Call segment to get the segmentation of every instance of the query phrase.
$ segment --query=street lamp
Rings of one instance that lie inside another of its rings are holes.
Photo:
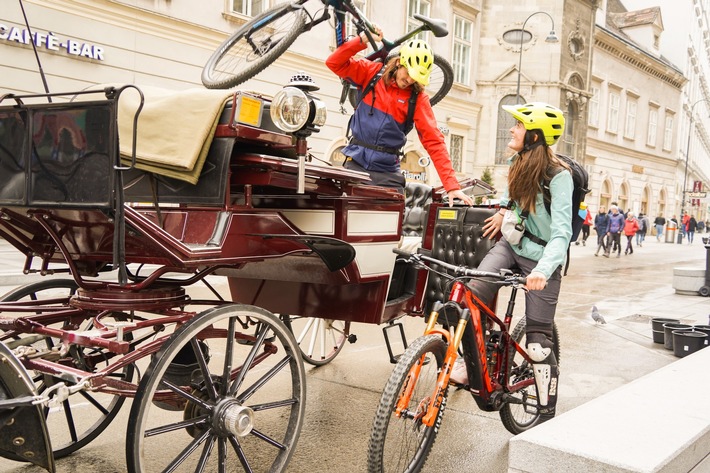
[[[682,225],[682,222],[685,210],[686,194],[687,190],[687,179],[689,158],[689,154],[691,139],[693,131],[694,113],[694,109],[697,104],[703,102],[708,102],[708,99],[700,99],[694,103],[691,107],[690,112],[690,119],[688,133],[688,137],[686,149],[685,163],[685,167],[682,197],[680,219],[679,226]],[[679,243],[681,242],[679,237]]]
[[[519,61],[516,94],[516,103],[520,103],[520,91],[521,69],[522,62],[523,42],[525,35],[525,26],[529,19],[538,14],[543,14],[547,15],[550,19],[552,24],[552,28],[550,32],[545,41],[549,43],[555,43],[559,41],[559,40],[555,32],[554,24],[554,20],[552,16],[548,13],[543,11],[538,11],[528,16],[521,27],[520,35]]]

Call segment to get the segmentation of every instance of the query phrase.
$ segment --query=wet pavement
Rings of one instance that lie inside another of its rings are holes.
[[[633,255],[608,258],[594,256],[595,245],[571,246],[572,259],[568,276],[564,277],[556,319],[561,337],[561,374],[558,410],[561,414],[678,359],[661,345],[653,343],[650,318],[669,317],[693,324],[707,324],[710,311],[710,298],[675,294],[673,287],[673,269],[677,267],[706,268],[706,251],[699,237],[693,245],[658,242],[652,237],[640,248],[635,248]],[[332,363],[318,368],[307,366],[307,405],[305,422],[297,449],[287,471],[295,473],[363,472],[366,468],[366,455],[371,423],[382,389],[393,367],[389,362],[380,326],[354,324],[352,330],[358,337],[357,343],[346,346]],[[512,435],[505,430],[497,413],[480,412],[470,395],[463,391],[452,391],[442,425],[424,472],[502,472],[507,470],[508,442]],[[67,458],[57,461],[57,472],[125,472],[125,435],[129,406],[127,402],[113,424],[92,443]],[[0,245],[0,293],[36,276],[19,275],[24,259],[14,249]],[[0,472],[34,473],[44,470],[0,459]],[[423,329],[421,319],[407,318],[403,320],[410,343]],[[595,324],[590,315],[594,304],[608,323],[604,325]],[[226,283],[215,277],[217,288],[227,294]]]

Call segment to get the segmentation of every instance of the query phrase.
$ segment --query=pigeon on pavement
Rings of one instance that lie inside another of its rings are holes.
[[[592,308],[591,318],[597,323],[603,324],[607,324],[605,320],[601,314],[599,314],[597,307],[594,305]]]

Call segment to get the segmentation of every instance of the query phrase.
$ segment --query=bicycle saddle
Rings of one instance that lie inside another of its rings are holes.
[[[428,29],[432,31],[435,37],[444,37],[448,35],[448,31],[447,26],[445,21],[440,19],[432,19],[419,14],[414,14],[413,17],[428,26]]]

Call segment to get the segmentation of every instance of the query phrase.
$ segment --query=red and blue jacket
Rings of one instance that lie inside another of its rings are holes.
[[[400,89],[393,80],[388,81],[384,76],[362,100],[356,110],[350,125],[353,137],[357,141],[367,143],[371,146],[400,150],[406,143],[407,139],[404,130],[412,89]],[[436,120],[426,93],[420,93],[417,98],[413,120],[421,142],[430,156],[444,187],[448,191],[461,189],[451,164],[443,135],[436,125]],[[357,36],[336,49],[326,60],[327,67],[340,77],[346,79],[355,84],[362,90],[380,70],[383,65],[363,58],[357,59],[352,56],[367,48]],[[369,148],[352,143],[341,151],[367,170],[379,172],[400,172],[399,154]]]

